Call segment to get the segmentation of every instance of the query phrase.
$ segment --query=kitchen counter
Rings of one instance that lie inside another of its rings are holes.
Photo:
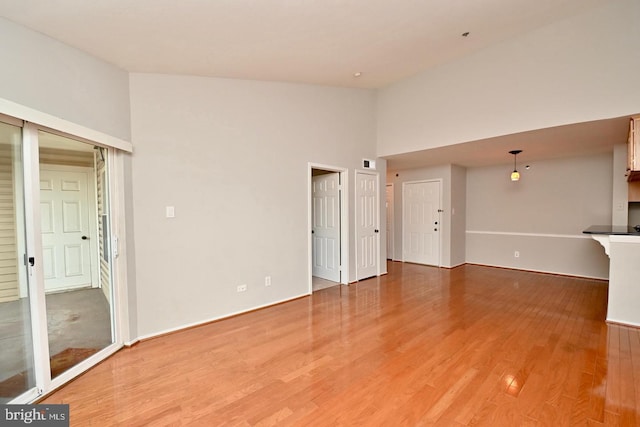
[[[636,327],[640,327],[640,272],[640,232],[633,227],[607,226],[592,226],[582,232],[589,235],[603,246],[610,259],[609,282],[607,316],[607,322],[622,324]]]
[[[636,227],[628,226],[599,225],[594,225],[583,231],[584,234],[597,235],[635,235],[640,236],[640,226],[634,226]]]

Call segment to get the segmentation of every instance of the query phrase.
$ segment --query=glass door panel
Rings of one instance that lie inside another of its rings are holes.
[[[44,280],[51,374],[53,378],[113,343],[111,268],[108,233],[109,217],[105,154],[102,148],[39,130],[40,208]]]
[[[26,252],[25,206],[23,180],[22,141],[22,131],[20,127],[0,122],[0,404],[7,403],[36,386],[34,366],[32,328],[29,292],[29,276],[25,260]]]

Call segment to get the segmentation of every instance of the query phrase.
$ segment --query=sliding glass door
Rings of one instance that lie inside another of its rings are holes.
[[[26,252],[25,223],[25,204],[23,179],[24,173],[22,155],[22,127],[0,122],[0,403],[7,403],[36,386],[34,366],[34,355],[28,267],[28,261],[25,257]]]
[[[112,315],[111,274],[108,239],[108,218],[109,204],[106,178],[106,149],[44,131],[38,131],[39,151],[40,213],[48,340],[51,378],[54,378],[113,343]]]
[[[0,115],[0,403],[26,403],[62,384],[119,348],[116,338],[114,277],[109,176],[109,150],[81,140]]]

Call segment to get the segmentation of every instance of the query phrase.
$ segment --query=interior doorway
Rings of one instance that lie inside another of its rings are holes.
[[[347,231],[348,225],[346,189],[347,169],[323,165],[309,164],[309,255],[310,273],[309,288],[311,292],[342,284],[348,284],[348,248]]]

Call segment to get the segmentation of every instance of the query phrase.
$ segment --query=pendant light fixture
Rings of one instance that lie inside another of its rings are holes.
[[[511,181],[519,181],[520,177],[520,173],[517,170],[517,165],[516,163],[517,155],[521,153],[523,151],[521,150],[513,150],[509,152],[510,154],[514,155],[514,169],[510,177],[511,177]]]

